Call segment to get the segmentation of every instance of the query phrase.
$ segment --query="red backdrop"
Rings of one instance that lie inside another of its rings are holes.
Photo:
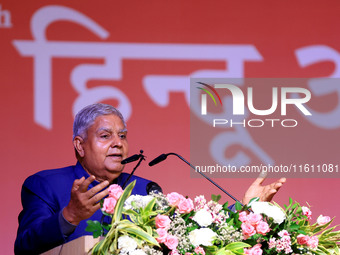
[[[96,102],[106,102],[118,107],[127,118],[131,155],[143,149],[149,161],[163,152],[176,152],[190,159],[189,78],[204,70],[215,73],[217,77],[287,78],[294,77],[339,77],[340,51],[339,20],[340,6],[339,1],[188,1],[82,1],[78,3],[67,1],[16,1],[2,0],[0,4],[0,26],[1,114],[2,118],[1,149],[2,176],[1,244],[3,254],[12,254],[17,225],[17,216],[21,209],[20,198],[20,189],[25,178],[39,170],[61,167],[75,163],[72,141],[72,125],[74,113],[84,105]],[[320,94],[313,93],[313,108],[329,117],[328,121],[332,126],[324,127],[307,122],[303,123],[307,133],[312,130],[321,136],[332,137],[333,142],[328,145],[315,137],[305,137],[305,145],[294,138],[294,144],[309,154],[312,162],[318,157],[323,164],[324,155],[335,164],[339,164],[340,151],[336,141],[340,140],[340,124],[336,119],[340,117],[336,109],[340,108],[339,87],[333,87]],[[290,197],[312,206],[314,221],[319,213],[336,217],[340,208],[337,199],[340,195],[338,179],[294,179],[290,178],[275,199],[280,204],[286,203]],[[161,184],[165,192],[177,191],[190,196],[216,194],[220,192],[203,179],[192,179],[188,168],[175,158],[170,159],[150,169],[145,162],[137,171],[137,175],[152,179]],[[239,198],[253,179],[231,179],[224,178],[215,180]],[[280,156],[279,141],[275,147],[269,140],[260,145],[270,151],[273,159]],[[131,165],[124,170],[131,171]]]

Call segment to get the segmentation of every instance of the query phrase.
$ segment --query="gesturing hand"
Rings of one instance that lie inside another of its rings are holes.
[[[95,176],[90,176],[85,181],[85,177],[83,177],[74,181],[71,192],[71,198],[69,204],[64,208],[63,213],[64,218],[72,224],[78,225],[80,221],[87,219],[93,215],[100,207],[99,201],[108,195],[108,189],[102,190],[109,185],[109,181],[104,181],[92,188],[88,190],[89,185],[95,180]]]
[[[285,182],[286,182],[286,178],[282,178],[270,184],[263,186],[262,185],[262,184],[265,179],[266,178],[260,177],[253,182],[246,192],[243,199],[242,200],[243,204],[248,204],[250,200],[251,199],[255,197],[259,197],[261,202],[262,201],[267,201],[267,202],[271,201],[274,196]]]

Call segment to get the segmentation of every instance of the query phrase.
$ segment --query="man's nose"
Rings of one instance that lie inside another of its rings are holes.
[[[118,136],[120,135],[114,135],[111,142],[111,147],[120,147],[122,146],[122,142],[120,137]]]

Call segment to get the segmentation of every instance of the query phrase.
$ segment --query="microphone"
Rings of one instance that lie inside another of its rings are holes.
[[[120,162],[122,163],[120,164],[125,164],[133,162],[138,160],[142,155],[142,154],[135,154],[127,158],[126,158]],[[140,152],[142,153],[142,151]]]
[[[140,150],[140,154],[136,154],[125,159],[121,161],[121,164],[125,164],[139,160],[138,162],[128,177],[124,183],[122,187],[124,189],[130,179],[133,175],[135,171],[138,167],[143,159],[144,160],[145,160],[145,156],[143,154],[143,150]]]
[[[149,161],[149,166],[152,166],[159,163],[160,162],[166,159],[168,154],[161,154],[161,155],[157,157],[150,162]]]
[[[169,153],[165,154],[162,154],[154,159],[149,163],[149,166],[152,166],[159,163],[167,158],[167,156],[171,155],[175,155],[187,164],[197,172],[210,182],[220,190],[231,198],[236,202],[239,202],[243,207],[243,204],[228,192],[207,176],[203,173],[201,171],[197,171],[195,167],[189,162],[181,156],[179,154],[173,153]]]
[[[163,193],[162,189],[158,184],[154,182],[151,182],[147,184],[146,189],[147,194],[148,194],[152,193],[150,192]]]

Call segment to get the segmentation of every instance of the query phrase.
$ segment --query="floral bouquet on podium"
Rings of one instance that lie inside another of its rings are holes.
[[[268,254],[340,254],[340,231],[335,231],[335,227],[330,227],[333,220],[329,217],[320,215],[315,223],[311,223],[311,210],[290,199],[288,205],[281,208],[278,204],[265,202],[258,202],[255,197],[248,205],[243,207],[238,202],[231,211],[226,203],[222,205],[218,203],[220,196],[213,195],[211,201],[207,201],[203,196],[198,196],[193,200],[175,192],[164,195],[160,193],[155,193],[147,196],[131,195],[136,182],[131,182],[124,191],[116,184],[110,186],[109,195],[102,203],[102,213],[112,218],[111,224],[107,224],[89,220],[86,230],[93,233],[94,238],[102,235],[106,236],[92,248],[91,254],[152,255],[160,255],[164,254],[177,255],[195,255]]]

